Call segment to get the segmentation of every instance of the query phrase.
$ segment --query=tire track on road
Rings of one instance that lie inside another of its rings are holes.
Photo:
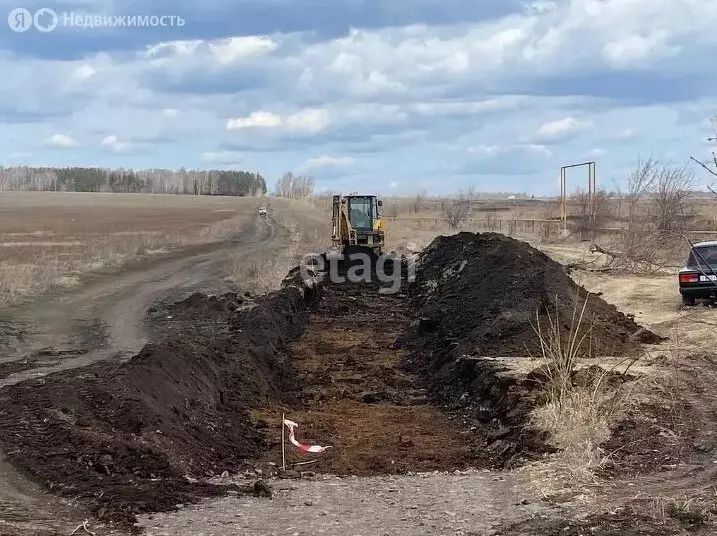
[[[268,217],[255,219],[249,228],[228,241],[206,246],[203,250],[186,252],[161,260],[153,259],[149,268],[135,267],[127,271],[101,278],[90,285],[56,299],[38,309],[32,310],[24,321],[34,323],[40,329],[21,352],[3,360],[7,366],[44,352],[52,356],[52,349],[62,357],[49,363],[38,360],[34,363],[28,362],[29,368],[8,375],[0,380],[0,388],[61,371],[83,367],[102,360],[127,360],[137,353],[148,341],[144,325],[145,314],[151,304],[179,292],[231,290],[224,280],[227,275],[227,263],[231,254],[240,252],[247,262],[262,253],[284,246],[290,242],[289,231],[272,219]],[[104,334],[90,334],[89,348],[84,348],[70,337],[71,332],[79,327],[91,331],[99,325],[106,327]]]

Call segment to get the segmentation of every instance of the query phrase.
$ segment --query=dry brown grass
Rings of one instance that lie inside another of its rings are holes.
[[[484,194],[477,193],[471,216],[453,231],[445,218],[444,207],[451,201],[447,198],[425,197],[416,212],[415,196],[395,197],[384,197],[383,214],[386,220],[387,236],[395,245],[398,241],[391,236],[397,233],[404,234],[415,232],[420,235],[428,235],[430,231],[435,231],[434,235],[454,233],[462,230],[474,232],[492,231],[536,242],[547,243],[566,240],[562,222],[557,221],[547,222],[540,220],[558,220],[558,202],[557,198],[513,199],[498,198]],[[594,237],[601,243],[613,242],[619,229],[628,229],[631,211],[635,215],[646,215],[651,211],[649,200],[642,200],[631,208],[631,201],[625,196],[602,192],[600,202],[600,212],[598,227],[603,229]],[[690,235],[693,240],[717,239],[717,210],[714,198],[707,196],[688,196],[683,198],[683,206],[686,212],[695,216],[690,219],[692,230],[713,231]],[[576,243],[581,237],[579,222],[583,208],[580,195],[572,195],[568,201],[568,212],[571,217],[568,227],[572,235],[566,239]],[[330,210],[330,200],[324,197],[313,200],[316,206],[326,210]],[[681,258],[683,252],[680,248],[683,244],[674,244],[678,250],[677,257]]]
[[[653,519],[664,522],[670,519],[676,520],[689,527],[697,528],[708,523],[713,523],[717,517],[717,490],[713,490],[711,495],[690,496],[686,493],[678,497],[654,497],[649,499],[636,501],[631,505],[632,509],[636,514],[647,515]]]
[[[561,336],[561,323],[557,306],[554,315],[548,315],[547,326],[542,326],[540,320],[536,323],[535,331],[541,345],[545,376],[542,386],[545,393],[546,403],[536,408],[532,415],[532,425],[549,433],[551,443],[558,449],[558,453],[543,462],[529,466],[527,470],[539,490],[546,495],[561,490],[584,490],[589,483],[593,482],[595,473],[609,461],[609,453],[605,453],[600,446],[609,439],[613,427],[626,413],[634,401],[634,383],[615,388],[609,384],[609,377],[621,366],[625,374],[637,359],[622,361],[580,383],[575,383],[575,377],[590,331],[582,329],[585,310],[589,299],[587,295],[581,308],[576,305],[572,317],[569,337]]]
[[[83,274],[123,264],[138,256],[162,254],[182,247],[222,240],[241,230],[247,215],[252,214],[258,200],[220,197],[124,194],[93,194],[38,192],[5,192],[0,195],[0,215],[3,225],[0,237],[0,306],[16,303],[26,297],[77,284]]]

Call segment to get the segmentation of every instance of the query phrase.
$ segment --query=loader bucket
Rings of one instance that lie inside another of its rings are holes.
[[[334,265],[336,273],[343,277],[354,275],[358,275],[363,278],[366,273],[369,280],[375,282],[379,280],[377,276],[377,269],[381,269],[384,274],[392,275],[395,269],[395,264],[393,260],[381,255],[378,248],[361,245],[350,245],[340,249],[329,250],[326,254],[326,258],[330,266]]]

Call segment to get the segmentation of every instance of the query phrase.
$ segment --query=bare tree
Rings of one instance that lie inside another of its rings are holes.
[[[23,167],[0,167],[0,191],[17,190],[108,192],[133,192],[208,195],[263,195],[266,191],[266,181],[260,174],[234,170],[187,170],[183,168],[177,171],[164,169],[133,170],[127,169],[83,168],[79,167],[64,168]]]
[[[277,181],[274,194],[278,197],[284,197],[298,199],[310,197],[313,193],[315,181],[313,177],[309,176],[296,176],[291,172],[286,172]]]
[[[594,193],[591,200],[590,195],[583,190],[579,190],[573,197],[571,205],[576,209],[573,213],[577,220],[578,231],[583,239],[594,238],[595,230],[601,227],[609,220],[612,215],[611,201],[612,197],[606,190],[600,190]]]
[[[651,204],[651,218],[658,234],[664,236],[684,232],[687,221],[694,216],[693,208],[688,205],[687,199],[694,186],[694,175],[685,167],[677,168],[661,167],[656,174],[653,188],[650,194]]]
[[[660,166],[654,158],[640,162],[628,178],[626,191],[624,197],[627,207],[627,217],[619,236],[606,248],[593,244],[593,251],[605,254],[610,258],[606,267],[634,272],[655,272],[671,264],[681,244],[680,234],[685,228],[691,214],[691,208],[688,203],[688,196],[693,183],[693,176],[685,167],[679,168]]]
[[[446,221],[451,229],[457,229],[461,226],[469,219],[472,214],[476,196],[474,186],[465,190],[461,190],[456,197],[443,204],[443,214]]]
[[[384,201],[384,204],[388,204],[384,212],[388,218],[394,219],[398,217],[399,213],[399,207],[398,200],[396,197],[392,197],[388,200]]]
[[[413,212],[418,214],[423,207],[423,203],[427,195],[426,189],[416,194],[413,200],[412,207],[413,205]]]
[[[627,189],[623,196],[627,204],[627,211],[628,223],[638,221],[641,211],[641,205],[644,205],[644,200],[653,187],[658,166],[658,162],[655,159],[651,158],[645,161],[639,160],[636,168],[629,176],[627,182]]]

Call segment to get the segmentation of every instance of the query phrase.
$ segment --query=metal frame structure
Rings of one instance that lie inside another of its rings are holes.
[[[560,168],[560,218],[567,226],[567,200],[568,196],[567,191],[567,170],[573,168],[588,166],[589,171],[588,182],[588,210],[591,227],[594,222],[594,215],[593,204],[596,191],[596,162],[586,162],[564,166]]]

